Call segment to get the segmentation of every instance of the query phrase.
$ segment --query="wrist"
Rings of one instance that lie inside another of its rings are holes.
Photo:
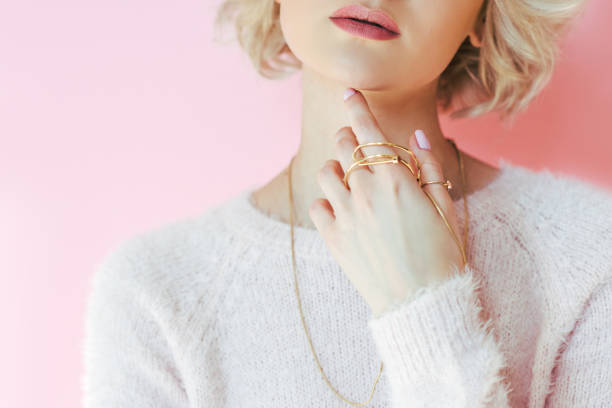
[[[373,304],[371,304],[372,315],[375,319],[386,313],[396,309],[403,304],[411,299],[416,291],[417,288],[410,288],[405,291],[401,296],[391,296],[383,298],[380,302],[376,302]]]

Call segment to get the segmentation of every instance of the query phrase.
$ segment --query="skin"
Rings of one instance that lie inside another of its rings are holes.
[[[359,143],[385,140],[410,148],[419,157],[425,181],[450,179],[455,188],[449,191],[441,185],[425,186],[443,209],[454,230],[458,231],[452,202],[461,197],[461,178],[455,151],[445,138],[440,128],[435,90],[440,75],[467,36],[475,47],[480,45],[478,13],[484,0],[446,1],[367,2],[369,6],[384,9],[400,27],[401,37],[386,41],[378,41],[354,36],[336,27],[328,18],[336,9],[352,3],[339,0],[274,0],[280,4],[280,23],[286,42],[296,58],[302,62],[302,135],[292,168],[295,210],[295,225],[318,230],[345,273],[377,315],[395,300],[404,298],[419,288],[449,277],[450,265],[462,265],[460,252],[439,215],[408,169],[400,165],[382,164],[359,168],[351,172],[348,190],[342,183],[344,172],[352,162],[352,150]],[[275,215],[289,223],[287,167],[271,180],[253,193],[255,204],[262,212]],[[499,176],[497,169],[463,152],[468,194],[484,187]],[[409,162],[409,154],[385,146],[362,149],[367,155],[384,153],[397,154]],[[424,131],[431,145],[431,151],[418,149],[414,136],[416,128]],[[348,86],[360,91],[344,102],[343,95]]]

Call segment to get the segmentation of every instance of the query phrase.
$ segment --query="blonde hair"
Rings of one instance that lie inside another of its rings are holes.
[[[453,118],[478,116],[493,111],[498,111],[503,119],[513,119],[517,113],[524,111],[531,101],[551,79],[559,52],[558,40],[569,30],[572,21],[584,10],[585,0],[484,0],[478,19],[482,20],[481,33],[482,43],[480,48],[471,45],[469,38],[465,39],[449,64],[440,75],[437,92],[440,105],[446,111],[458,103],[462,107],[450,113]],[[273,0],[224,0],[217,12],[215,27],[220,28],[225,22],[232,22],[240,45],[247,53],[255,68],[260,75],[270,79],[283,78],[301,67],[301,62],[294,57],[284,40],[279,21],[280,5]]]

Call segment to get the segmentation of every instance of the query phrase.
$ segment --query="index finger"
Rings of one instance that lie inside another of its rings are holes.
[[[359,144],[363,144],[373,142],[387,142],[388,140],[383,133],[376,119],[371,111],[365,98],[359,91],[355,90],[354,94],[349,94],[353,88],[348,88],[345,95],[349,95],[345,100],[345,106],[347,107],[349,122]],[[395,150],[387,146],[368,146],[360,149],[363,155],[384,154],[399,154]]]

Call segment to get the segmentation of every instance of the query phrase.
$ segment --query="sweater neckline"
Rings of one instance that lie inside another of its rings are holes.
[[[283,221],[277,216],[264,213],[255,204],[252,194],[260,186],[252,185],[237,194],[227,203],[231,209],[230,213],[225,217],[228,226],[241,237],[248,240],[251,247],[258,247],[271,252],[277,252],[291,256],[291,245],[290,224]],[[508,182],[514,174],[524,169],[501,158],[498,161],[499,174],[495,179],[481,189],[472,192],[467,195],[467,200],[469,211],[469,234],[474,234],[483,216],[491,216],[491,212],[498,209],[499,205],[490,205],[491,200],[501,200],[501,202],[511,199],[516,192]],[[294,225],[294,245],[296,257],[319,258],[323,256],[331,257],[328,251],[327,245],[317,229],[313,229],[298,225]],[[454,202],[460,230],[456,232],[463,237],[464,209],[464,197],[460,198]]]

